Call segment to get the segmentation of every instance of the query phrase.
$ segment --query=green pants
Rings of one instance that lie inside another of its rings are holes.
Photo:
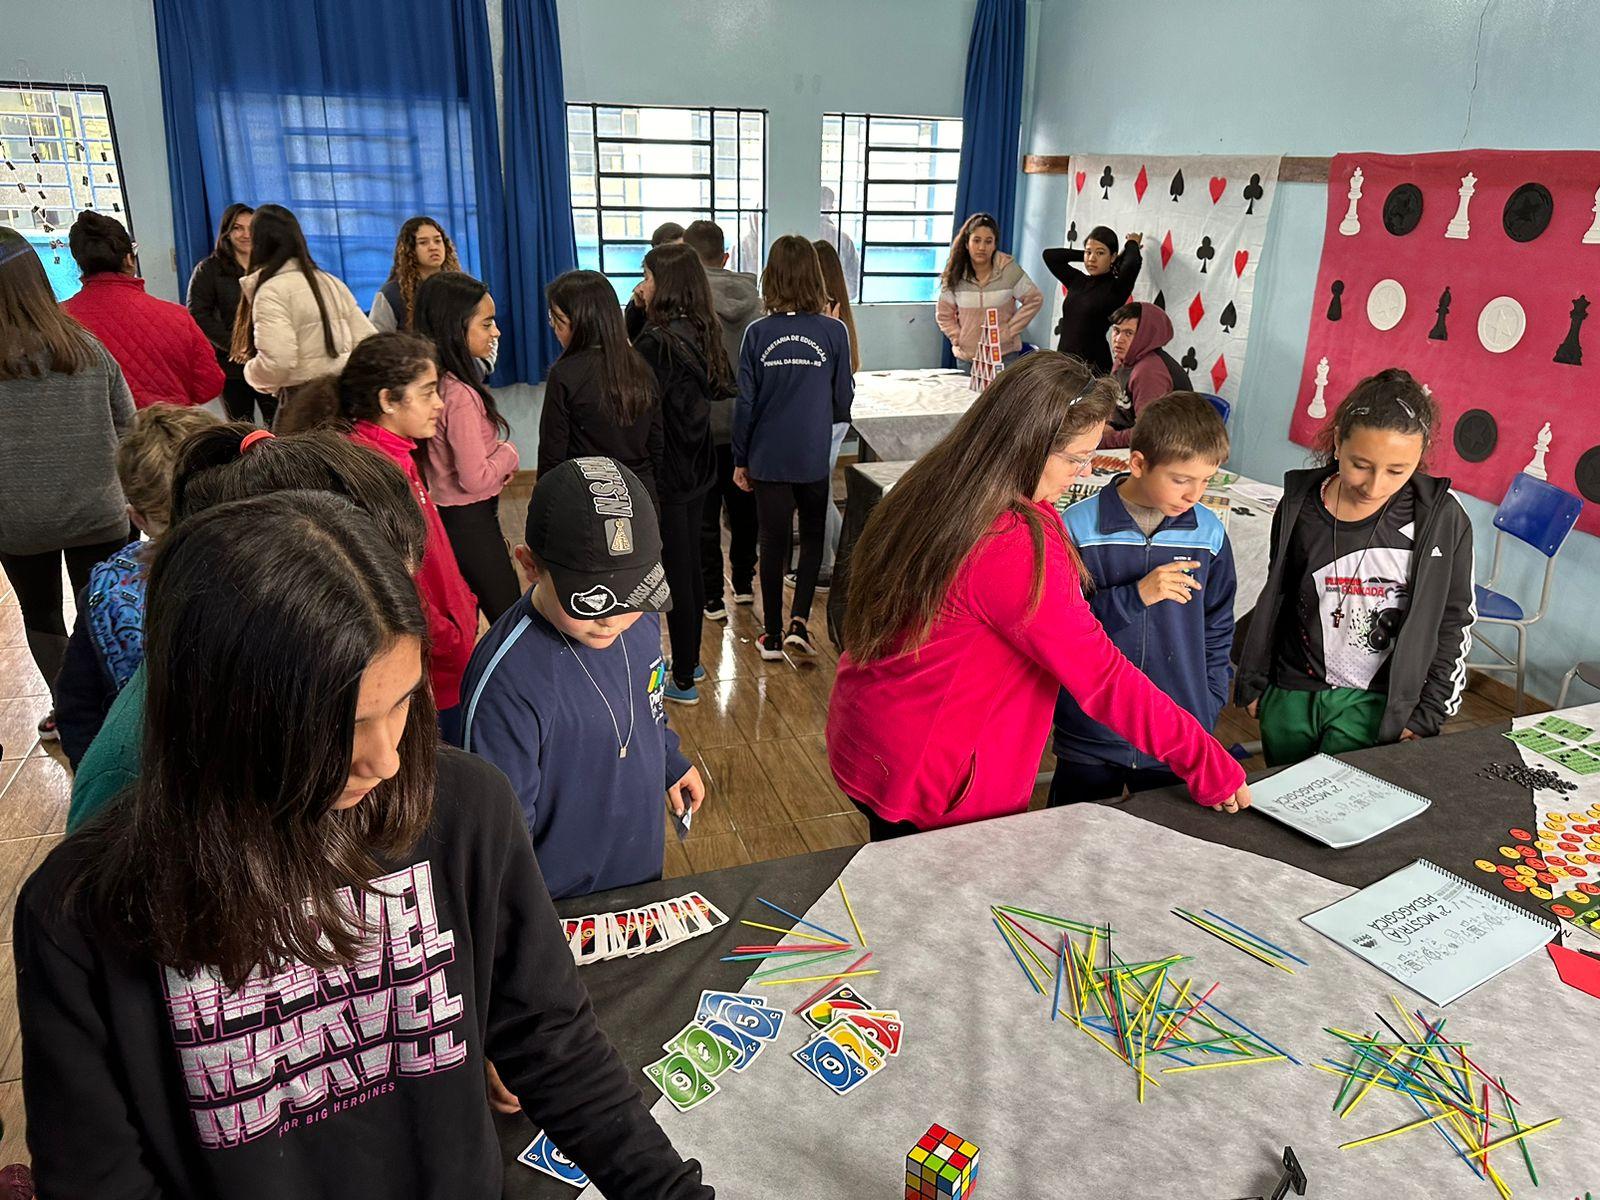
[[[1320,752],[1332,755],[1375,746],[1388,698],[1384,693],[1354,688],[1340,688],[1318,691],[1299,691],[1268,686],[1260,701],[1258,712],[1265,759],[1269,766],[1290,765]]]

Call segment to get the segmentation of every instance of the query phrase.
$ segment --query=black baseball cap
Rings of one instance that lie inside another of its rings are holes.
[[[531,497],[525,524],[525,541],[532,554],[543,564],[563,610],[576,619],[589,620],[620,613],[670,611],[671,601],[661,557],[661,540],[655,508],[644,485],[630,470],[612,458],[595,456],[567,460],[539,477]]]

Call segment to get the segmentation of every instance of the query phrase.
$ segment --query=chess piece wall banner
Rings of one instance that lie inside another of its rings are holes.
[[[1124,238],[1131,233],[1144,234],[1141,269],[1131,299],[1163,305],[1185,336],[1180,348],[1167,348],[1175,356],[1182,352],[1195,386],[1236,403],[1244,370],[1256,276],[1262,258],[1265,235],[1277,189],[1279,160],[1275,157],[1191,156],[1141,156],[1086,154],[1073,156],[1070,168],[1074,181],[1082,173],[1086,186],[1069,188],[1067,213],[1060,229],[1078,233],[1102,224]]]
[[[1548,480],[1545,462],[1552,440],[1552,427],[1550,422],[1545,421],[1535,440],[1534,456],[1524,469],[1524,473],[1541,480]]]

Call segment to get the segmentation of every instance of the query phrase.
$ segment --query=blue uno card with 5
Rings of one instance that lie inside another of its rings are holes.
[[[837,1094],[846,1094],[869,1078],[869,1072],[862,1064],[826,1035],[818,1035],[793,1054],[794,1058],[833,1091]]]
[[[763,1041],[770,1041],[778,1035],[784,1015],[781,1010],[754,1005],[738,1000],[731,1000],[722,1002],[718,1015],[724,1021],[740,1028],[750,1035]]]
[[[763,1043],[745,1031],[719,1018],[715,1017],[701,1022],[706,1030],[735,1049],[739,1057],[732,1067],[735,1072],[742,1072],[762,1049]]]
[[[541,1132],[535,1140],[518,1156],[518,1160],[535,1169],[579,1188],[587,1187],[589,1183],[587,1176],[553,1144],[545,1133]]]
[[[765,1005],[765,999],[758,996],[707,990],[702,992],[696,1015],[696,1020],[702,1021],[719,1016],[720,1006],[727,1002],[737,1002],[761,1007]]]

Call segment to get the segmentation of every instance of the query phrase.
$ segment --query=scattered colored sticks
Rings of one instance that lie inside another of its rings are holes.
[[[764,986],[814,982],[825,980],[832,982],[839,979],[878,974],[878,969],[871,969],[843,972],[833,976],[822,975],[782,979],[768,979],[760,981]]]
[[[1261,949],[1215,924],[1182,909],[1172,909],[1173,914],[1222,941],[1244,952],[1257,960],[1290,974],[1295,974],[1294,969],[1277,960],[1281,952]]]
[[[759,903],[797,923],[818,932],[814,933],[743,919],[740,924],[803,940],[797,943],[756,944],[735,946],[721,961],[779,960],[782,964],[754,972],[749,979],[766,987],[825,981],[822,989],[794,1011],[799,1012],[829,990],[840,980],[878,973],[876,969],[860,969],[872,956],[869,950],[847,968],[833,975],[803,973],[807,969],[860,949],[865,950],[864,940],[854,943],[763,898],[757,897]],[[858,940],[862,938],[862,931],[841,879],[836,885]]]
[[[843,938],[842,936],[804,919],[775,904],[760,897],[756,897],[757,901],[765,906],[818,933],[823,934],[837,943],[847,943],[848,939]]]
[[[841,878],[835,882],[842,901],[856,935],[857,943],[864,949],[868,945],[849,900]]]

